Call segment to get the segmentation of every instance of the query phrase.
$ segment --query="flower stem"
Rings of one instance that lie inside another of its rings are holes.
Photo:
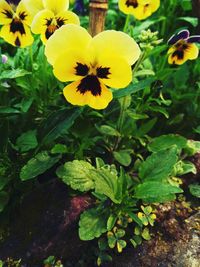
[[[122,132],[122,128],[124,123],[126,109],[126,105],[129,95],[128,96],[124,96],[122,99],[122,102],[120,107],[120,111],[117,127],[120,134]],[[132,72],[134,77],[135,72],[138,70],[138,69],[141,64],[144,60],[146,56],[146,50],[142,52],[139,59],[138,60]],[[117,137],[117,139],[115,143],[113,151],[114,150],[117,148],[117,147],[119,143],[121,138],[119,137]]]
[[[33,62],[34,64],[33,59],[33,50],[31,45],[29,48],[29,51],[30,61],[31,67],[31,71],[33,71]]]
[[[124,25],[123,32],[125,32],[125,34],[128,30],[129,25],[130,21],[130,19],[131,15],[129,13],[126,17],[125,24]]]

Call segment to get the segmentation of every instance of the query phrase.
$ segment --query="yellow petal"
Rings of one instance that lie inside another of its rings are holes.
[[[77,50],[71,49],[64,53],[59,56],[55,62],[53,66],[54,70],[54,75],[61,81],[72,81],[79,80],[84,76],[85,76],[90,73],[89,72],[90,67],[90,63],[93,59],[91,58],[90,53],[88,53],[84,50]],[[78,67],[82,69],[81,73],[78,72]]]
[[[97,73],[99,70],[99,76],[98,76],[104,84],[110,87],[115,88],[123,88],[127,86],[132,80],[132,72],[131,67],[124,58],[122,58],[115,56],[105,57],[103,52],[102,54],[103,55],[99,58],[97,68]],[[107,71],[108,75],[105,75]]]
[[[159,8],[160,4],[160,0],[139,0],[135,1],[135,5],[131,5],[131,1],[128,2],[130,2],[128,5],[127,0],[119,0],[119,8],[123,13],[128,14],[132,14],[136,19],[141,20],[142,20],[152,15],[152,13],[156,11]]]
[[[193,60],[197,58],[199,53],[199,50],[197,46],[193,43],[188,43],[188,47],[185,51],[185,57],[190,60]]]
[[[88,105],[93,108],[96,109],[103,109],[107,107],[109,103],[112,99],[112,94],[102,83],[101,86],[101,95],[95,96],[89,91],[85,92],[84,94],[80,93],[77,89],[79,84],[80,84],[80,81],[76,81],[66,86],[63,91],[65,97],[67,101],[74,105],[80,105],[78,106]]]
[[[110,57],[110,55],[123,57],[130,65],[134,64],[138,59],[140,55],[140,49],[137,43],[128,35],[122,32],[118,31],[111,30],[107,30],[107,31],[102,32],[95,36],[90,44],[94,47],[98,57],[103,54],[104,54],[105,57]]]
[[[27,6],[23,3],[26,1],[21,1],[18,5],[16,11],[16,13],[23,22],[24,23],[28,25],[31,25],[33,18],[33,17],[26,7]]]
[[[43,0],[44,6],[47,9],[51,10],[55,15],[59,13],[68,9],[69,5],[69,0]]]
[[[55,31],[61,27],[62,26],[69,23],[80,24],[80,22],[78,16],[74,13],[70,11],[64,11],[55,16],[53,12],[49,10],[45,9],[45,10],[40,11],[34,18],[31,29],[36,34],[41,34],[41,38],[44,44],[46,43],[47,39],[49,39],[51,35],[53,35]]]
[[[57,22],[58,20],[63,22],[63,25],[68,24],[75,24],[80,25],[80,21],[78,16],[74,13],[70,11],[63,11],[61,12],[56,15],[56,18]]]
[[[160,4],[160,0],[152,0],[151,3],[151,8],[152,14],[154,12],[159,8]]]
[[[38,12],[36,16],[34,17],[31,27],[32,32],[36,34],[45,33],[45,32],[47,28],[47,24],[48,20],[52,20],[53,17],[54,19],[54,15],[52,11],[48,10],[43,10],[39,12]]]
[[[33,16],[39,12],[40,11],[44,9],[43,1],[41,0],[23,0],[23,3],[30,14]]]
[[[130,4],[126,1],[128,0],[119,0],[118,2],[119,8],[123,13],[128,14],[132,14],[133,11],[137,8],[138,8],[138,1],[136,2],[135,0],[135,3],[131,3],[131,0],[130,2],[129,0]]]
[[[24,34],[20,34],[20,32],[18,31],[14,33],[10,31],[10,25],[4,25],[1,29],[0,33],[0,37],[1,37],[7,42],[13,45],[14,46],[24,47],[28,46],[32,44],[34,40],[32,36],[31,32],[28,26],[24,24],[23,23],[24,30]]]
[[[84,51],[87,49],[88,45],[92,38],[87,31],[83,28],[74,24],[69,24],[63,26],[59,29],[51,36],[47,42],[45,50],[45,54],[47,57],[47,59],[50,64],[54,64],[55,60],[66,51],[71,49]]]
[[[182,51],[183,54],[182,57],[178,56],[179,55],[175,52],[179,50],[176,49],[176,44],[171,47],[168,51],[169,56],[168,59],[168,63],[171,64],[181,65],[185,63],[188,60],[193,60],[197,58],[199,53],[199,49],[198,48],[195,44],[191,43],[187,43],[187,48],[183,50]]]
[[[14,15],[14,13],[10,5],[4,0],[0,0],[0,23],[1,25],[6,24],[7,24],[11,23],[13,15]]]

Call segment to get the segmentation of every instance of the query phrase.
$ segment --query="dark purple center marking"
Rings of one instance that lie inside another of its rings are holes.
[[[133,6],[131,7],[136,8],[138,7],[138,3],[137,0],[127,0],[125,4],[126,4],[127,7]]]
[[[106,79],[108,79],[108,75],[111,73],[109,72],[110,68],[108,67],[100,67],[96,69],[96,75],[90,74],[89,73],[89,68],[86,64],[78,63],[77,61],[76,65],[77,64],[75,68],[75,74],[81,76],[85,76],[81,81],[76,90],[82,94],[84,94],[89,91],[94,96],[100,96],[101,94],[101,84],[99,80],[99,78]]]

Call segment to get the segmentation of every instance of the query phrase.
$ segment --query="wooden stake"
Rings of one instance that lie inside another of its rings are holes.
[[[108,8],[108,0],[90,0],[90,5],[89,3],[90,10],[89,27],[89,31],[92,36],[94,36],[104,30],[104,26],[105,22],[106,12]]]

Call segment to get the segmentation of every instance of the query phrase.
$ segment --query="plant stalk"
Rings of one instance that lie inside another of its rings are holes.
[[[106,13],[108,8],[108,0],[90,0],[89,6],[90,10],[89,19],[89,31],[92,36],[94,36],[103,31],[104,29]]]

